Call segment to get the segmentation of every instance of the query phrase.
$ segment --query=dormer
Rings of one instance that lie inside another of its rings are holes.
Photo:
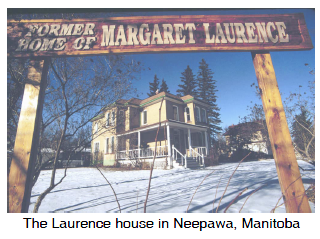
[[[185,105],[184,110],[184,117],[185,123],[187,123],[197,125],[207,125],[208,123],[208,115],[207,111],[210,106],[209,104],[190,95],[186,95],[186,96],[181,97]]]

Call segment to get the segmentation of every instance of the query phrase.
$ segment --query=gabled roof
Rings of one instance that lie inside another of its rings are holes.
[[[161,93],[152,96],[145,99],[140,102],[140,106],[142,106],[150,102],[152,102],[165,96],[166,92],[159,92]]]
[[[157,94],[145,99],[141,101],[140,106],[143,106],[149,103],[151,103],[155,101],[164,97],[166,97],[176,100],[181,101],[179,102],[183,103],[183,101],[181,97],[174,95],[170,93],[165,92],[161,92]]]
[[[180,98],[184,101],[186,101],[194,99],[195,98],[191,95],[185,95],[187,96],[183,96]]]
[[[134,105],[138,105],[139,106],[142,100],[137,98],[132,98],[125,103],[125,104]]]
[[[193,101],[197,101],[201,103],[205,104],[209,106],[210,105],[206,102],[195,97],[191,95],[185,95],[187,96],[182,96],[181,98],[184,102],[185,103]]]
[[[122,99],[120,99],[115,102],[115,104],[128,105],[135,105],[139,106],[139,105],[142,100],[141,100],[137,98],[132,98],[128,100]]]

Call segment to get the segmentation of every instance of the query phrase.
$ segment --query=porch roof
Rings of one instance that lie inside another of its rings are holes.
[[[160,122],[161,126],[162,127],[166,125],[178,127],[183,128],[189,129],[188,128],[195,130],[199,130],[204,131],[208,129],[208,126],[195,125],[168,119],[170,120],[165,120]],[[159,126],[159,122],[153,124],[141,126],[125,132],[117,134],[117,136],[125,135],[138,132],[141,131],[145,131],[150,129],[154,129],[158,127]]]

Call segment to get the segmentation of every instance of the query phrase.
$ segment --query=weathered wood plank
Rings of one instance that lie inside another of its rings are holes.
[[[260,90],[261,97],[265,114],[269,135],[278,175],[279,181],[284,198],[286,209],[288,213],[306,212],[310,213],[311,211],[305,192],[300,173],[294,150],[284,110],[271,58],[270,53],[256,53],[252,53],[253,62]]]
[[[182,16],[159,16],[137,17],[121,17],[101,19],[78,19],[70,20],[58,19],[19,21],[8,20],[7,25],[8,47],[7,54],[10,57],[91,55],[113,53],[143,53],[166,52],[209,51],[242,51],[265,50],[271,51],[276,50],[307,50],[313,48],[307,29],[303,14],[286,14],[282,15],[256,15]]]
[[[28,81],[25,87],[21,109],[17,131],[12,159],[8,181],[9,195],[9,212],[15,213],[28,212],[32,183],[33,171],[36,156],[39,138],[39,130],[45,92],[48,67],[48,60],[31,60],[28,71]]]

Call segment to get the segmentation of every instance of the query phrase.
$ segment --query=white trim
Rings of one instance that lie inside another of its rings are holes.
[[[205,143],[206,151],[207,155],[209,155],[209,151],[208,140],[208,135],[206,130],[205,133]]]
[[[179,121],[179,107],[176,105],[172,105],[174,106],[172,107],[177,109],[177,119],[172,119],[178,121]],[[174,109],[173,111],[173,116],[174,116]],[[174,117],[173,117],[173,118],[174,118]]]
[[[170,159],[171,155],[171,148],[170,133],[170,127],[171,126],[167,125],[167,138],[168,152],[168,156]]]
[[[141,138],[141,133],[142,132],[138,131],[138,158],[140,158],[141,153],[140,152]]]
[[[188,130],[188,137],[189,151],[189,156],[191,156],[192,143],[191,136],[191,132],[189,127]]]

